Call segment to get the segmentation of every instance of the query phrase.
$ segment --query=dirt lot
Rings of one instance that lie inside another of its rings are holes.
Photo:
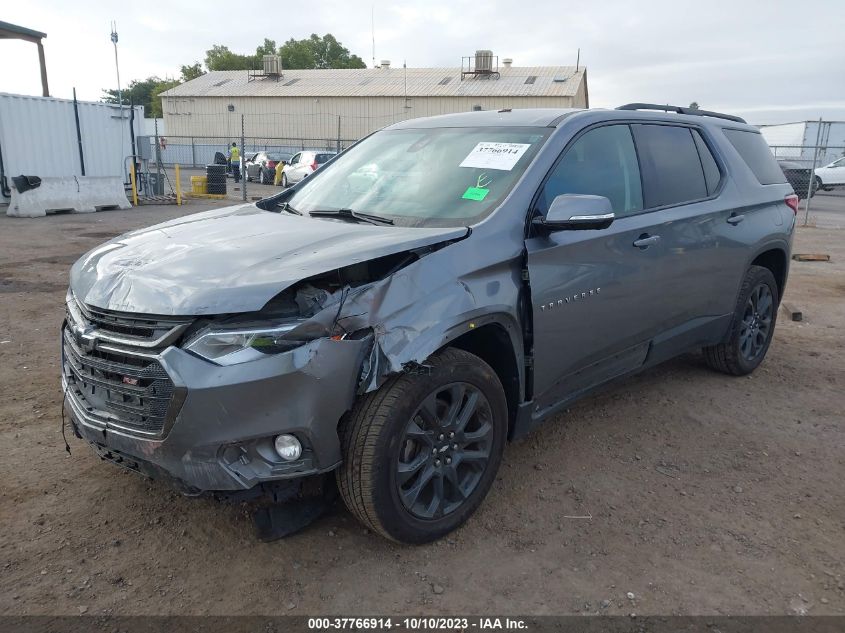
[[[401,547],[368,533],[341,507],[300,535],[272,544],[257,543],[243,508],[185,498],[100,461],[82,442],[71,438],[72,456],[66,454],[61,441],[58,334],[69,265],[86,250],[119,233],[208,207],[197,203],[183,208],[164,207],[25,220],[0,217],[0,436],[4,454],[0,463],[0,612],[19,614],[436,614],[489,612],[531,614],[595,613],[624,614],[845,614],[845,342],[845,231],[834,228],[799,229],[795,251],[831,253],[832,263],[794,263],[786,298],[804,309],[803,324],[781,319],[767,361],[751,378],[731,378],[708,371],[696,354],[678,359],[593,395],[507,450],[500,476],[478,514],[450,539],[425,547]],[[845,198],[819,195],[812,205],[841,220],[845,217]]]

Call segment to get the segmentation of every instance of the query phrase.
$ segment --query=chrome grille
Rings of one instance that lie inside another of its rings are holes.
[[[62,331],[63,354],[63,373],[67,388],[66,395],[73,399],[74,409],[82,414],[86,423],[102,428],[109,428],[144,436],[161,436],[165,433],[168,421],[172,420],[181,401],[177,389],[157,354],[174,342],[189,324],[190,320],[161,319],[103,311],[80,305],[69,295],[67,303],[67,321]]]
[[[69,294],[67,301],[68,318],[71,322],[96,329],[101,340],[149,349],[165,347],[173,342],[190,325],[190,319],[178,319],[170,317],[155,317],[115,312],[83,305]]]

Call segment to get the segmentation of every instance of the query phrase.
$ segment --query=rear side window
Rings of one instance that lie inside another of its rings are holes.
[[[318,164],[322,164],[326,162],[331,159],[334,155],[334,154],[321,153],[316,155],[316,161]]]
[[[640,176],[636,154],[629,127],[625,125],[611,125],[593,129],[585,133],[570,146],[553,170],[543,188],[538,200],[537,211],[544,215],[556,196],[569,193],[598,195],[608,198],[616,215],[623,216],[642,210],[643,204]]]
[[[635,124],[632,128],[643,173],[643,194],[646,207],[651,208],[685,203],[706,198],[708,194],[702,162],[690,129],[685,127],[663,125]]]
[[[692,130],[693,139],[694,138],[704,172],[708,195],[713,195],[717,189],[721,178],[721,174],[718,166],[709,148],[698,130]]]
[[[772,153],[761,134],[744,130],[722,129],[725,135],[744,161],[752,171],[759,182],[764,185],[783,183],[787,182]]]

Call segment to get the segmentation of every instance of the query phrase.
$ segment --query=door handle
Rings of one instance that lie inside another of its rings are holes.
[[[643,234],[638,239],[633,242],[633,246],[644,250],[650,246],[656,244],[660,241],[660,236],[658,235],[649,236],[648,234]]]
[[[743,221],[746,217],[742,214],[734,214],[727,218],[727,222],[732,225],[736,225]]]

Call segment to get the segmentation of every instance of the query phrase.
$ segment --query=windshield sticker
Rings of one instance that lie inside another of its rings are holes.
[[[462,199],[466,199],[470,200],[481,201],[485,199],[489,192],[489,189],[478,187],[468,187],[462,196]]]
[[[529,144],[494,142],[480,142],[458,166],[465,167],[510,171],[530,146]]]

